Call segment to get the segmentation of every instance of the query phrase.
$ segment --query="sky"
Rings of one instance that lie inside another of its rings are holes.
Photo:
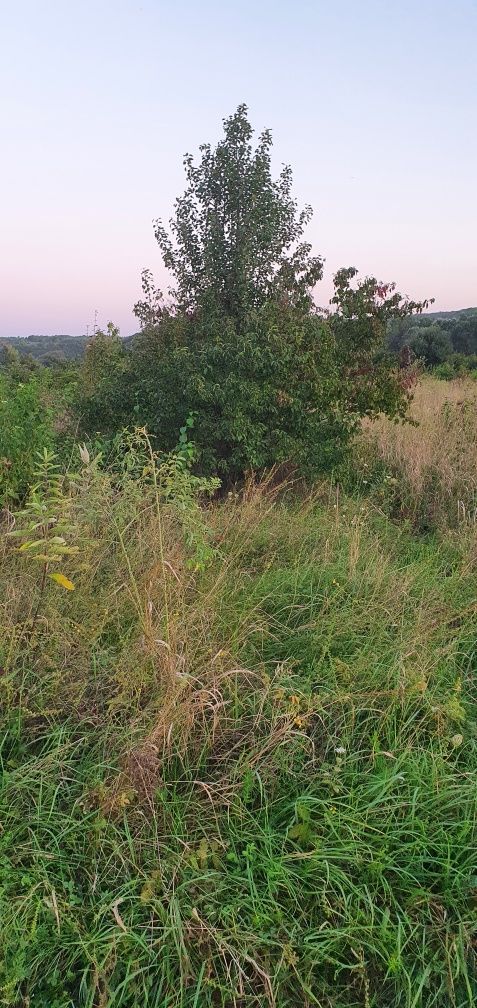
[[[362,274],[396,281],[399,290],[415,299],[434,297],[437,310],[477,305],[477,0],[194,0],[0,0],[0,74],[2,155],[0,159],[1,240],[0,245],[0,337],[38,333],[84,333],[96,320],[101,327],[113,319],[125,336],[138,329],[131,308],[140,295],[140,270],[150,267],[159,286],[169,286],[151,224],[157,216],[167,220],[184,186],[182,156],[220,138],[222,120],[245,101],[254,129],[272,128],[274,170],[291,163],[297,201],[315,208],[307,234],[315,252],[325,257],[325,277],[316,290],[316,302],[325,306],[331,297],[333,272],[341,266],[355,265]]]

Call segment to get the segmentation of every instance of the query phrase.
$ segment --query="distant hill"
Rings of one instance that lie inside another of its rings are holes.
[[[87,340],[87,336],[73,336],[66,334],[57,334],[53,335],[31,335],[27,337],[15,337],[0,339],[0,346],[7,344],[15,349],[22,355],[30,355],[35,359],[45,364],[52,364],[56,362],[80,359],[83,355]]]
[[[449,311],[425,312],[422,317],[430,320],[447,319],[451,319],[458,318],[462,316],[477,314],[477,306],[464,309]]]

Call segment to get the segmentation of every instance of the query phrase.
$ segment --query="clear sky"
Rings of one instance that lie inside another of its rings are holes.
[[[400,290],[416,299],[434,296],[440,310],[477,305],[477,0],[145,0],[0,0],[1,159],[0,336],[40,333],[83,333],[97,310],[99,325],[114,319],[124,336],[137,328],[131,309],[140,292],[140,270],[149,266],[161,284],[167,285],[152,227],[153,218],[170,216],[174,199],[183,189],[182,154],[219,137],[222,119],[245,100],[254,128],[272,128],[276,166],[288,161],[293,167],[297,200],[311,203],[316,212],[308,233],[316,252],[326,257],[326,277],[316,290],[320,305],[329,301],[331,272],[343,264],[397,283]]]

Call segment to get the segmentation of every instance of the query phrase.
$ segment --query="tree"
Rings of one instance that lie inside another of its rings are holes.
[[[9,342],[0,344],[0,370],[2,370],[13,380],[19,382],[28,381],[31,375],[37,372],[40,368],[40,364],[29,354],[20,353],[17,348],[12,346]]]
[[[446,330],[439,325],[436,324],[432,325],[422,325],[411,329],[409,333],[409,344],[415,355],[429,365],[433,366],[441,363],[449,358],[453,351],[452,343]]]
[[[109,433],[131,422],[133,418],[133,405],[132,390],[127,381],[129,358],[119,335],[119,330],[109,321],[106,331],[98,330],[88,339],[82,364],[79,374],[79,381],[75,396],[76,411],[79,415],[80,422],[84,430],[90,433],[98,431]]]
[[[134,308],[143,330],[134,340],[125,368],[108,365],[109,377],[100,383],[93,414],[95,427],[124,423],[125,404],[135,402],[131,419],[146,425],[164,451],[173,448],[184,420],[193,415],[199,467],[206,473],[218,472],[228,480],[238,479],[245,471],[291,460],[303,470],[315,470],[336,464],[363,416],[384,412],[391,416],[404,415],[408,392],[400,374],[383,352],[386,327],[391,317],[403,317],[423,307],[400,298],[393,285],[379,284],[373,277],[357,283],[355,269],[340,270],[336,278],[331,310],[319,313],[313,301],[314,286],[322,274],[322,259],[312,255],[310,244],[302,239],[311,208],[299,211],[291,193],[293,175],[287,166],[275,180],[271,168],[271,134],[262,132],[255,150],[245,105],[224,122],[224,136],[215,149],[204,144],[198,166],[188,154],[184,161],[188,188],[177,201],[169,232],[159,221],[154,228],[164,259],[176,282],[167,305],[148,271],[143,272],[143,298]],[[104,370],[104,354],[94,373]]]
[[[286,304],[278,297],[249,312],[240,327],[234,318],[219,318],[206,312],[163,312],[159,325],[146,327],[136,339],[130,357],[127,379],[128,390],[134,389],[140,417],[163,449],[172,449],[185,416],[194,415],[193,438],[198,448],[201,470],[234,480],[251,468],[259,470],[291,459],[301,471],[316,472],[338,464],[363,416],[404,416],[410,396],[406,377],[382,350],[388,318],[412,312],[417,306],[402,299],[392,285],[379,284],[373,277],[357,283],[355,269],[341,270],[336,277],[332,311],[324,313]]]
[[[279,296],[291,304],[311,303],[311,290],[322,275],[322,259],[311,256],[311,246],[301,238],[313,211],[307,206],[300,213],[291,194],[292,176],[290,167],[285,166],[275,181],[271,172],[272,134],[267,130],[261,133],[255,151],[252,145],[253,131],[248,119],[246,106],[242,104],[233,115],[224,121],[224,137],[213,151],[209,144],[201,145],[201,161],[196,167],[190,154],[184,158],[187,186],[185,193],[176,201],[175,216],[170,220],[170,234],[161,221],[156,221],[155,232],[165,263],[175,277],[174,296],[179,310],[191,311],[203,306],[242,325],[250,311]]]
[[[477,313],[473,314],[467,314],[463,313],[459,318],[449,320],[446,327],[455,352],[461,353],[469,355],[477,353]]]

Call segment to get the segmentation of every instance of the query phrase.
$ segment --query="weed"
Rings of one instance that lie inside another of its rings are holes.
[[[331,496],[323,486],[301,501],[268,482],[203,507],[203,489],[181,462],[157,459],[144,434],[138,434],[119,481],[83,448],[81,469],[63,488],[69,531],[64,542],[82,546],[70,559],[74,593],[49,583],[34,630],[16,646],[37,584],[32,569],[6,535],[2,544],[0,628],[1,666],[0,1003],[6,1006],[156,1008],[419,1008],[470,1008],[475,1002],[476,869],[475,858],[477,735],[475,683],[477,630],[474,529],[423,540],[392,524],[369,500]],[[197,562],[197,536],[207,544],[206,562]]]

